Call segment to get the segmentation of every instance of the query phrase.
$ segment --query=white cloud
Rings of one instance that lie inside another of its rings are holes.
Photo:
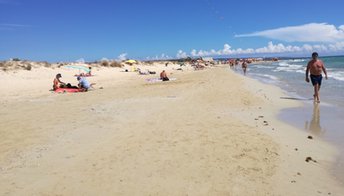
[[[149,57],[151,56],[146,57],[146,60],[163,60],[174,59],[172,57],[163,53],[164,54],[153,56],[155,57]]]
[[[182,58],[186,58],[189,56],[186,54],[187,53],[181,50],[180,49],[177,53],[176,57],[179,59]]]
[[[121,54],[117,57],[118,62],[119,61],[123,61],[127,59],[127,55],[129,55],[127,53],[123,53]]]
[[[338,28],[334,25],[329,24],[325,23],[311,23],[298,26],[292,26],[284,27],[256,32],[247,34],[236,35],[235,37],[264,37],[283,41],[294,42],[322,42],[333,43],[337,42],[344,41],[344,25],[339,26]]]
[[[305,44],[301,46],[285,45],[281,43],[275,44],[272,42],[268,42],[267,46],[262,47],[254,49],[252,48],[243,49],[241,48],[234,49],[228,44],[224,44],[223,49],[217,50],[212,49],[208,51],[204,50],[200,50],[198,51],[194,49],[190,51],[190,55],[194,57],[215,56],[243,55],[264,54],[307,54],[316,51],[324,53],[344,52],[344,41],[342,42],[333,43],[327,44],[314,44],[316,45]],[[177,55],[182,53],[184,57],[188,55],[180,50]]]
[[[163,53],[164,54],[161,54],[159,58],[163,60],[170,59],[171,59],[171,57]]]
[[[79,58],[81,59],[76,60],[76,63],[85,63],[85,62],[84,58]]]
[[[109,61],[109,59],[104,57],[100,60],[103,61]]]

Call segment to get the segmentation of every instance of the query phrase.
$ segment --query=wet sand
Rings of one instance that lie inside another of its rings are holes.
[[[343,109],[330,105],[326,103],[314,104],[312,100],[308,100],[310,101],[305,101],[302,107],[293,108],[282,110],[279,116],[281,120],[282,120],[304,131],[316,139],[323,140],[332,144],[339,150],[339,154],[333,167],[331,171],[336,177],[340,181],[344,184],[344,135],[343,131],[344,123],[344,113]]]

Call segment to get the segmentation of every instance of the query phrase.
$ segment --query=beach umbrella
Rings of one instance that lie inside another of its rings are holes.
[[[134,64],[138,62],[135,60],[128,60],[126,61],[125,62],[125,63],[132,64]]]
[[[64,66],[65,68],[76,69],[80,71],[84,71],[88,73],[90,70],[87,66],[79,65],[68,65]]]

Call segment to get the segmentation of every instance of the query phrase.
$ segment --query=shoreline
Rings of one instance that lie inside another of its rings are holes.
[[[311,136],[321,140],[333,146],[338,150],[339,154],[331,170],[331,174],[335,176],[341,183],[344,183],[344,173],[343,166],[344,162],[343,158],[344,156],[343,136],[340,132],[340,130],[344,125],[341,120],[344,116],[342,115],[344,111],[340,104],[332,99],[323,101],[319,104],[314,104],[313,99],[306,97],[304,91],[300,94],[297,90],[293,90],[293,87],[298,88],[292,85],[288,87],[280,81],[278,82],[266,81],[262,78],[258,77],[256,71],[252,75],[248,74],[249,77],[265,84],[276,86],[282,90],[286,96],[280,98],[295,100],[301,102],[302,106],[282,109],[278,116],[279,119],[300,130],[309,133]],[[329,91],[328,86],[326,85],[325,93]]]
[[[311,135],[329,144],[334,146],[337,150],[339,155],[337,156],[332,168],[330,170],[331,174],[334,175],[343,185],[344,179],[344,159],[343,161],[344,153],[344,146],[342,142],[343,137],[340,133],[340,127],[344,126],[340,120],[342,115],[342,109],[337,109],[334,105],[326,104],[325,105],[319,104],[312,104],[308,102],[303,101],[303,106],[295,108],[289,108],[283,109],[279,115],[279,119]],[[322,116],[326,116],[326,118],[320,117]]]
[[[325,175],[333,175],[333,167],[336,163],[335,159],[339,156],[339,149],[337,148],[331,143],[320,138],[316,137],[311,140],[307,139],[310,134],[304,131],[299,127],[294,126],[293,124],[279,117],[281,113],[285,110],[296,108],[301,108],[304,104],[304,100],[292,99],[282,99],[280,98],[288,96],[288,92],[284,90],[280,87],[275,84],[268,84],[251,77],[246,77],[251,80],[258,82],[259,90],[263,86],[274,89],[274,93],[269,95],[274,97],[274,107],[270,108],[267,112],[271,112],[274,111],[270,117],[276,116],[276,122],[277,126],[284,130],[288,130],[288,132],[284,132],[279,134],[277,138],[274,134],[274,139],[278,141],[279,144],[284,144],[283,149],[285,157],[289,157],[293,155],[298,157],[299,161],[295,161],[295,160],[287,162],[283,161],[281,167],[285,168],[282,170],[292,170],[293,164],[297,165],[301,164],[302,157],[300,157],[300,146],[306,147],[302,144],[303,142],[307,145],[311,145],[313,149],[310,150],[309,153],[319,153],[326,156],[323,157],[323,162],[326,166],[324,167],[326,168]],[[298,171],[296,175],[290,175],[291,178],[299,177]],[[233,72],[243,77],[245,77],[239,72],[231,70]],[[320,146],[316,146],[312,141],[316,140]],[[282,102],[287,102],[292,101],[292,104],[286,105]],[[268,131],[264,133],[271,135],[272,132],[268,130]],[[302,171],[307,171],[307,168],[302,168]],[[305,141],[302,141],[299,137],[303,137]],[[302,187],[296,187],[301,189],[297,191],[302,191]],[[321,188],[321,182],[317,185]],[[287,142],[285,138],[291,139]],[[242,118],[249,118],[247,115]],[[343,185],[342,181],[339,182],[339,184]],[[329,153],[331,152],[329,156],[325,155]],[[282,174],[286,176],[286,173]],[[296,151],[297,155],[294,154]],[[289,163],[294,161],[294,163]],[[307,186],[311,186],[310,184]]]
[[[46,194],[77,194],[104,193],[106,189],[115,194],[158,193],[180,194],[184,193],[197,194],[255,194],[290,195],[340,194],[344,191],[326,171],[337,151],[328,144],[317,139],[308,141],[307,134],[277,119],[278,112],[285,107],[299,106],[299,102],[292,100],[280,100],[281,91],[278,87],[267,85],[222,68],[213,69],[195,72],[176,72],[172,75],[178,80],[168,83],[147,84],[144,79],[152,76],[138,76],[131,74],[124,77],[117,75],[116,85],[108,69],[100,73],[109,75],[98,82],[105,89],[92,91],[86,94],[60,95],[51,94],[26,102],[26,96],[19,102],[3,102],[2,114],[2,124],[6,120],[5,128],[24,129],[18,137],[25,137],[28,145],[37,146],[23,151],[10,159],[0,158],[2,178],[0,184],[8,194],[33,193],[37,190]],[[44,115],[32,114],[29,119],[22,111],[34,110]],[[60,105],[60,111],[55,111],[53,116],[49,115],[55,104]],[[42,120],[41,124],[28,126],[36,118]],[[307,156],[314,158],[317,162],[304,162]],[[32,185],[27,175],[39,181]],[[84,187],[84,191],[75,189],[69,185]],[[159,122],[164,122],[166,126],[162,130]],[[6,142],[14,142],[13,138],[5,138]],[[156,69],[164,69],[163,64]],[[24,121],[18,124],[18,118]],[[15,186],[8,184],[14,181]]]

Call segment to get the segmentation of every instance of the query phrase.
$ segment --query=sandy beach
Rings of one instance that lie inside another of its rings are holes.
[[[302,106],[299,101],[280,98],[285,96],[279,88],[262,83],[234,72],[226,65],[195,72],[190,68],[177,72],[177,65],[166,68],[164,64],[144,68],[159,72],[165,68],[176,81],[151,83],[145,81],[158,75],[139,75],[135,72],[124,72],[118,68],[96,68],[94,72],[95,76],[88,78],[90,82],[97,83],[94,89],[86,93],[58,94],[51,92],[52,81],[56,73],[62,73],[64,81],[77,83],[72,71],[58,68],[38,68],[30,71],[0,72],[1,92],[0,105],[0,195],[344,195],[344,186],[328,173],[338,153],[336,149],[315,136],[309,140],[308,134],[278,120],[277,115],[281,109]]]

